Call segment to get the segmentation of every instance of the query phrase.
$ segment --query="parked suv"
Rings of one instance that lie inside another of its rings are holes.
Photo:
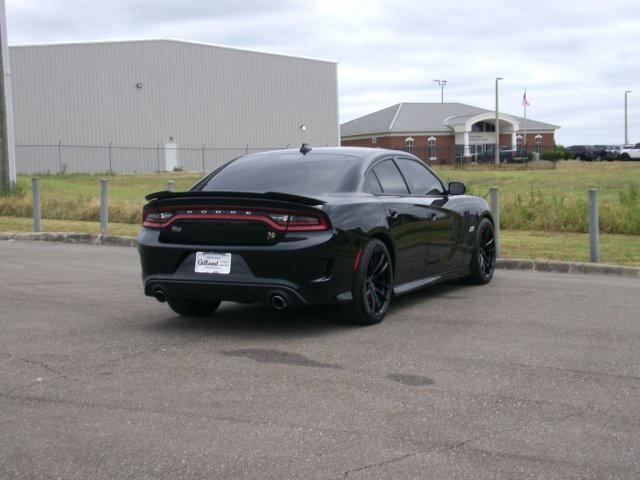
[[[625,145],[621,148],[620,153],[620,160],[640,160],[640,143],[638,143],[634,145]]]
[[[609,145],[611,146],[607,146],[606,157],[608,161],[616,160],[620,159],[620,153],[624,146],[620,145]]]
[[[599,155],[601,160],[605,160],[607,157],[607,146],[603,145],[594,145],[594,148],[597,156]]]
[[[577,160],[593,161],[601,161],[603,157],[599,150],[592,145],[574,145],[569,147],[564,150],[573,154]]]

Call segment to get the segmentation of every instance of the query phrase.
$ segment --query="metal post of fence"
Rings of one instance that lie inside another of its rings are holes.
[[[62,140],[60,139],[58,143],[58,151],[59,169],[59,174],[62,174],[62,165],[61,148],[61,144]]]
[[[108,180],[103,178],[100,182],[101,182],[100,212],[101,233],[104,237],[108,236]]]
[[[160,148],[160,144],[158,143],[156,148],[157,166],[157,172],[160,172],[160,157],[159,152]]]
[[[43,228],[42,226],[41,211],[40,179],[37,177],[33,177],[32,180],[33,207],[34,231],[37,232],[42,232]]]
[[[598,189],[589,189],[589,226],[590,248],[590,261],[595,263],[599,262],[599,219],[598,196]]]
[[[175,183],[173,180],[169,180],[168,182],[167,180],[167,191],[172,192],[176,191],[175,190]]]
[[[203,144],[202,149],[202,170],[203,176],[205,173],[205,144]]]
[[[109,174],[112,175],[113,175],[112,162],[112,143],[111,141],[108,147],[108,151],[109,169]]]
[[[494,221],[495,223],[494,227],[495,247],[496,257],[498,257],[500,253],[500,220],[499,197],[499,191],[497,187],[490,187],[490,208],[493,214]]]
[[[249,144],[246,144],[245,151],[245,155],[248,155]]]

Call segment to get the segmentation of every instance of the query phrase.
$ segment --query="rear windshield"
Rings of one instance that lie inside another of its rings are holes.
[[[302,195],[316,194],[340,191],[353,191],[354,182],[357,186],[358,163],[354,156],[313,152],[303,155],[298,152],[278,152],[242,157],[232,162],[202,186],[201,191],[231,191],[264,193],[268,191]]]

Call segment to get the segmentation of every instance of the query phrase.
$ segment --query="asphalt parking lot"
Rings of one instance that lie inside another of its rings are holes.
[[[454,478],[493,479],[639,478],[640,468],[640,281],[618,277],[499,271],[490,286],[441,285],[397,300],[385,322],[365,328],[343,324],[334,308],[317,308],[278,313],[264,307],[224,304],[213,319],[185,319],[174,316],[166,306],[143,296],[135,248],[4,241],[0,245],[0,478],[92,479],[121,478],[315,478]]]

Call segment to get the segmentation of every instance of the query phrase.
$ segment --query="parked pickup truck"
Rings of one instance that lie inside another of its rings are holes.
[[[620,160],[640,160],[640,143],[633,145],[625,145],[621,148],[619,156]]]

